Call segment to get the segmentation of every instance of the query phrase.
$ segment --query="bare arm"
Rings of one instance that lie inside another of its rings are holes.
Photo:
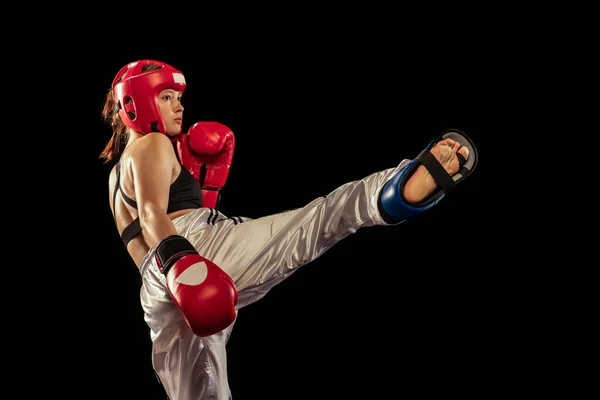
[[[136,150],[137,156],[133,157],[132,166],[133,179],[141,227],[146,243],[151,247],[156,247],[161,240],[170,235],[177,234],[173,224],[167,213],[169,192],[174,170],[177,160],[171,143],[168,137],[159,133],[152,133],[143,138],[143,142]]]

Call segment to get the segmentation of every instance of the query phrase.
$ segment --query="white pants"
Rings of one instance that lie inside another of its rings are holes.
[[[269,290],[292,274],[300,267],[314,260],[338,242],[360,228],[375,225],[386,225],[379,214],[377,205],[378,195],[383,186],[395,173],[410,161],[405,159],[399,166],[372,174],[360,180],[344,184],[326,196],[318,198],[301,208],[255,219],[235,217],[230,219],[210,208],[199,208],[173,221],[178,233],[188,239],[201,255],[211,260],[231,276],[237,287],[239,295],[237,311],[265,296]],[[171,400],[231,400],[227,375],[226,345],[235,322],[223,331],[209,337],[201,338],[194,335],[186,324],[181,313],[170,299],[164,277],[158,269],[151,249],[141,263],[142,288],[141,301],[145,320],[151,331],[153,367]]]

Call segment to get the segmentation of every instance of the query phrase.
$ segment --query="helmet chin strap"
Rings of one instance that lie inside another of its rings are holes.
[[[169,135],[165,132],[165,136],[167,136],[170,140],[173,143],[177,141],[177,139],[181,134],[181,132],[173,136]],[[157,124],[159,123],[155,122],[152,122],[151,125],[151,131],[154,132],[159,132],[158,126]]]

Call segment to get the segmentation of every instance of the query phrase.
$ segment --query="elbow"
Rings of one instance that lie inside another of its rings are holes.
[[[166,211],[162,210],[158,205],[152,203],[146,204],[140,208],[139,213],[140,224],[143,230],[147,230],[153,226],[165,216],[166,216]]]

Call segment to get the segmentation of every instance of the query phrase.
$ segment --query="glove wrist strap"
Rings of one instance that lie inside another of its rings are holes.
[[[178,235],[170,235],[159,242],[156,248],[155,257],[160,271],[162,272],[165,276],[174,263],[183,257],[190,254],[197,254],[196,250],[188,240],[182,236]]]

